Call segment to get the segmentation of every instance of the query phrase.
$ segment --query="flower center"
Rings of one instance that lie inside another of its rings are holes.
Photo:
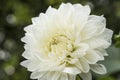
[[[56,58],[56,60],[60,60],[60,64],[66,63],[66,65],[67,65],[71,64],[69,63],[72,58],[71,55],[74,50],[74,45],[72,40],[65,35],[59,35],[52,37],[49,42],[48,45],[49,51],[50,53],[48,54],[53,56],[50,58]]]
[[[65,35],[59,35],[52,37],[49,43],[49,51],[52,52],[53,52],[57,54],[62,54],[66,52],[69,52],[73,51],[73,45],[70,39]]]

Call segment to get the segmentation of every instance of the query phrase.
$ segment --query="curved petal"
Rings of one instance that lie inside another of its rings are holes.
[[[75,4],[72,6],[76,9],[74,10],[78,10],[82,7],[84,7],[80,4]]]
[[[69,75],[68,73],[68,80],[76,80],[76,75]]]
[[[92,77],[91,72],[87,72],[89,73],[83,73],[79,74],[82,79],[85,80],[92,80]]]
[[[86,60],[89,64],[94,64],[99,60],[103,60],[103,56],[101,57],[97,52],[93,50],[89,50],[85,56],[84,56]]]
[[[96,35],[99,35],[105,31],[106,23],[106,19],[102,16],[90,15],[88,21],[89,22],[90,20],[91,24],[94,24],[92,25],[97,27],[97,31]]]
[[[81,36],[82,34],[82,38],[83,40],[88,39],[97,35],[99,35],[104,32],[106,25],[106,21],[104,17],[100,16],[90,15],[92,16],[89,16],[88,20],[85,26],[82,31]]]
[[[62,73],[59,79],[60,80],[68,80],[68,75],[66,73]]]
[[[75,11],[73,17],[72,15],[73,19],[73,22],[78,29],[81,30],[82,30],[84,26],[87,22],[90,12],[90,8],[87,4],[87,6],[84,6],[80,7],[82,6],[78,7],[78,4],[76,9],[75,7]]]
[[[81,72],[83,72],[87,73],[90,69],[89,65],[85,59],[84,58],[80,58],[82,59],[79,59],[79,61],[77,61],[75,65],[77,68],[81,70]]]
[[[30,77],[32,79],[37,79],[42,77],[48,72],[40,72],[36,71],[32,73]]]
[[[59,8],[58,10],[58,14],[57,21],[60,20],[63,24],[63,22],[70,23],[72,22],[69,22],[71,18],[73,11],[73,7],[71,3],[65,3],[67,4],[62,3]],[[63,20],[64,17],[64,22]]]
[[[90,68],[88,63],[87,62],[84,58],[80,58],[79,61],[79,62],[81,65],[81,71],[86,73],[89,72]]]
[[[27,52],[25,50],[22,55],[23,57],[27,59],[31,59],[32,58],[30,54],[28,52],[27,54],[28,50]]]
[[[57,13],[57,9],[53,8],[50,6],[49,6],[45,14],[49,17],[51,17],[51,18]]]
[[[101,48],[105,49],[109,47],[111,44],[104,39],[103,39],[100,37],[94,37],[94,38],[87,40],[83,41],[87,43],[88,43],[89,47],[92,49],[96,49],[99,48],[97,49]]]
[[[77,57],[83,57],[86,53],[86,52],[89,48],[88,44],[82,43],[80,43],[75,50],[72,55],[74,58],[74,56]]]
[[[33,25],[39,26],[39,28],[46,27],[48,26],[49,20],[47,15],[43,13],[40,13],[39,17],[33,17],[32,20]]]
[[[30,60],[26,60],[22,62],[19,64],[25,67],[28,67],[29,63],[30,65]]]
[[[27,68],[29,71],[34,71],[38,69],[40,64],[38,63],[40,63],[39,59],[36,58],[38,57],[31,59],[29,64]]]
[[[53,75],[51,80],[58,80],[61,74],[60,72],[55,72]],[[50,77],[51,77],[51,76],[50,75]],[[48,76],[48,78],[49,78],[49,77]]]
[[[111,44],[111,40],[113,33],[113,31],[109,29],[106,28],[104,32],[99,36],[104,39]]]
[[[96,73],[101,74],[106,74],[107,71],[106,70],[105,66],[101,64],[95,64],[93,65],[89,65],[91,66],[91,70]]]
[[[74,75],[81,73],[81,71],[77,68],[73,66],[69,67],[65,67],[65,70],[64,68],[63,72],[68,73]]]
[[[97,30],[97,28],[98,27],[94,26],[93,21],[91,21],[87,22],[87,23],[83,29],[82,28],[81,36],[81,40],[84,40],[89,39],[95,35]]]
[[[100,55],[107,56],[108,56],[107,52],[105,51],[107,50],[105,50],[101,48],[102,49],[95,49],[100,53],[102,54]]]

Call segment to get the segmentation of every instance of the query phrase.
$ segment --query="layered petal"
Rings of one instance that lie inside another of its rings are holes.
[[[103,16],[99,16],[91,15],[91,17],[90,15],[86,24],[81,33],[82,37],[82,40],[88,39],[101,34],[104,32],[106,25],[106,21],[104,17]]]
[[[73,66],[69,67],[66,67],[63,71],[63,72],[74,75],[79,74],[82,72],[77,68]]]
[[[95,64],[97,61],[102,60],[104,59],[102,55],[100,55],[97,51],[91,50],[92,51],[88,51],[86,55],[84,56],[88,63],[91,64]]]
[[[93,64],[95,65],[91,65],[91,70],[95,72],[95,73],[102,74],[106,74],[107,71],[106,70],[105,66],[101,64]]]
[[[92,80],[92,77],[91,72],[87,72],[89,73],[85,73],[79,74],[82,79],[83,80]]]

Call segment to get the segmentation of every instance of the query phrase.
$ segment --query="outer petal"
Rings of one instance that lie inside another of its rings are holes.
[[[32,73],[30,78],[33,79],[37,79],[43,77],[45,75],[46,75],[47,72],[40,72],[36,71]]]
[[[30,25],[24,28],[25,32],[26,30],[25,36],[20,40],[23,42],[27,43],[31,43],[32,41],[32,43],[36,42],[35,37],[32,30],[33,25]]]
[[[80,72],[85,72],[85,73],[89,72],[90,67],[89,66],[89,65],[85,59],[84,58],[80,58],[78,62],[76,62],[75,66],[76,64],[76,68],[77,67],[82,71]]]
[[[99,35],[105,31],[106,23],[106,19],[102,16],[90,15],[88,21],[92,21],[93,24],[95,24],[93,25],[97,27],[97,31],[96,35]]]
[[[84,27],[81,33],[81,37],[83,41],[84,40],[88,39],[92,37],[96,34],[97,28],[93,23],[94,22],[91,21],[87,22],[87,23],[85,27]]]
[[[86,73],[87,71],[88,73],[90,68],[89,65],[85,59],[83,58],[81,58],[80,61],[82,67],[82,71]]]
[[[68,80],[76,80],[76,75],[69,75],[68,73]]]
[[[59,79],[60,80],[68,80],[68,75],[66,73],[62,73]]]
[[[105,67],[103,66],[105,65],[99,64],[93,64],[95,65],[91,65],[91,70],[95,72],[95,73],[102,74],[106,74],[106,72],[107,72]]]
[[[105,29],[106,25],[106,21],[104,17],[100,16],[90,15],[92,16],[89,16],[88,20],[85,26],[82,31],[81,36],[82,34],[82,38],[83,40],[88,39],[97,35],[100,35],[102,32],[103,34],[103,32]]]
[[[83,41],[87,43],[88,43],[89,47],[92,49],[96,49],[99,48],[97,49],[101,48],[105,49],[109,47],[111,44],[104,39],[103,39],[100,37],[94,37],[94,38],[87,40]]]
[[[22,62],[19,64],[25,67],[28,67],[29,63],[30,65],[30,60],[26,60]]]
[[[104,39],[111,44],[111,40],[113,33],[113,31],[109,29],[106,28],[104,32],[99,36]]]
[[[58,80],[60,77],[62,73],[61,72],[57,72],[53,71],[52,72],[48,72],[46,79],[47,80]]]
[[[42,13],[40,13],[39,17],[36,17],[32,18],[32,21],[33,25],[40,25],[39,28],[46,27],[47,27],[49,22],[48,17],[46,14]],[[42,25],[42,26],[41,27],[41,25]]]
[[[87,22],[88,16],[89,18],[90,11],[90,7],[88,6],[83,6],[82,7],[80,6],[79,8],[77,4],[77,9],[75,6],[75,11],[73,17],[73,22],[77,28],[77,29],[82,30],[82,29]]]
[[[60,72],[55,72],[51,80],[58,80],[61,74]],[[51,77],[51,76],[50,75],[50,77]]]
[[[89,73],[85,73],[79,74],[82,79],[85,80],[92,80],[92,77],[91,72],[87,72]]]
[[[48,17],[53,18],[56,13],[57,13],[57,9],[53,8],[50,6],[49,7],[46,12],[47,13],[45,13]]]
[[[103,60],[103,56],[102,55],[101,56],[98,54],[99,53],[93,50],[89,50],[86,55],[84,56],[88,63],[90,64],[95,64],[98,60]],[[102,57],[101,57],[102,56]]]
[[[100,53],[102,54],[100,55],[107,56],[108,56],[107,52],[105,50],[101,48],[102,49],[95,49]]]
[[[22,56],[27,59],[31,59],[32,57],[28,52],[27,54],[28,50],[27,52],[25,50],[23,54],[22,55]]]
[[[58,15],[56,20],[57,20],[57,23],[63,24],[64,23],[64,24],[67,23],[68,24],[68,23],[71,24],[71,20],[70,20],[73,12],[73,7],[71,3],[67,3],[67,4],[65,4],[63,3],[60,6],[58,10]],[[64,21],[63,21],[63,18],[64,18]],[[64,23],[64,22],[66,22]]]
[[[30,59],[30,62],[28,66],[27,67],[28,70],[30,71],[34,71],[38,69],[40,64],[39,65],[40,61],[36,56],[36,58]]]
[[[72,6],[76,9],[74,10],[78,10],[82,7],[84,7],[80,4],[75,4]]]
[[[35,17],[33,18],[32,19],[32,23],[35,25],[40,25],[40,18],[39,17]]]

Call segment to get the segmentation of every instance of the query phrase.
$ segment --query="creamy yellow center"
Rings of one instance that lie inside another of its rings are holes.
[[[55,59],[55,56],[58,61],[59,59],[61,64],[66,63],[66,65],[67,65],[71,64],[68,62],[72,59],[71,55],[74,50],[74,45],[71,39],[69,38],[65,35],[58,35],[53,37],[52,37],[49,42],[48,45],[49,50],[50,54],[54,55],[52,58],[54,57]]]
[[[52,37],[49,43],[49,51],[52,52],[56,53],[57,54],[62,54],[66,52],[70,52],[73,51],[73,47],[74,47],[71,41],[67,36],[63,35],[60,35]]]

